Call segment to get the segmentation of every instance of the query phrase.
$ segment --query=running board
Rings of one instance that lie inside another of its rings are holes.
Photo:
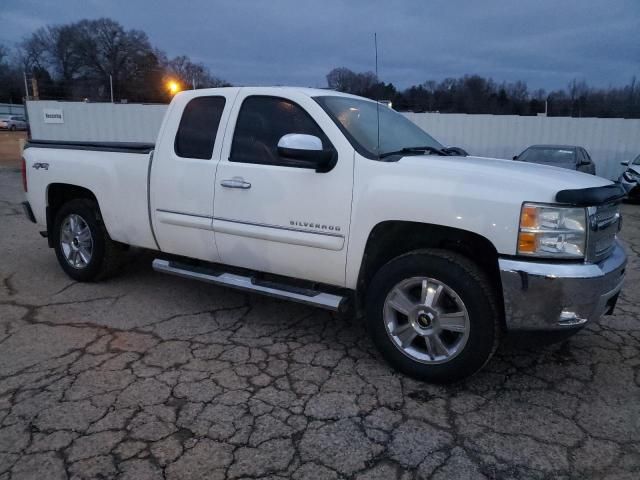
[[[214,284],[262,294],[277,298],[295,301],[301,303],[334,311],[341,311],[347,299],[343,296],[267,281],[257,280],[251,277],[242,275],[174,262],[159,259],[155,259],[152,264],[154,270],[160,272]]]

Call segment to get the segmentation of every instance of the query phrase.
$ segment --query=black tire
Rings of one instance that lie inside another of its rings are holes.
[[[17,126],[13,125],[10,127],[10,131],[16,131],[16,127]]]
[[[115,274],[122,265],[123,246],[111,240],[102,221],[97,203],[89,199],[75,199],[64,204],[58,211],[55,217],[53,229],[54,247],[58,261],[68,276],[77,281],[84,282],[91,282],[105,279]],[[62,245],[61,231],[65,220],[71,215],[77,215],[84,221],[89,228],[92,238],[92,252],[90,261],[84,266],[79,268],[72,266],[66,257]]]
[[[446,250],[426,249],[408,253],[394,259],[382,267],[374,276],[369,286],[366,296],[366,320],[368,328],[374,342],[388,363],[401,372],[416,379],[436,383],[448,383],[460,380],[473,375],[487,363],[497,348],[501,333],[500,310],[497,303],[495,290],[485,273],[475,264],[464,256]],[[463,302],[468,314],[468,336],[464,345],[455,356],[443,363],[423,363],[406,354],[391,338],[385,326],[384,315],[385,300],[393,288],[401,282],[412,277],[428,277],[444,283],[453,290]]]

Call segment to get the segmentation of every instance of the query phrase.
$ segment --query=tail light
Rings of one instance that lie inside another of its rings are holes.
[[[25,159],[23,158],[22,157],[21,171],[23,186],[24,192],[28,192],[27,176],[26,163]]]

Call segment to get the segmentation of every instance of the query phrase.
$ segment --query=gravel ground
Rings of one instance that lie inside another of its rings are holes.
[[[0,168],[4,167],[19,168],[21,156],[21,151],[20,140],[27,140],[27,134],[23,131],[9,132],[11,131],[0,131]]]
[[[66,277],[34,226],[22,216],[19,172],[5,169],[0,174],[0,479],[115,478],[311,478],[315,479],[504,478],[640,478],[640,315],[638,281],[640,274],[640,207],[626,204],[624,236],[629,245],[630,261],[627,284],[615,315],[594,323],[564,343],[541,347],[508,339],[482,373],[465,382],[447,387],[418,383],[393,372],[378,356],[358,321],[337,320],[323,311],[157,274],[150,269],[150,254],[136,253],[122,276],[101,284],[78,284]]]

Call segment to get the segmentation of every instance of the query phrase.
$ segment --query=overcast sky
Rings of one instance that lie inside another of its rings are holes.
[[[172,55],[186,54],[208,66],[214,74],[237,85],[282,84],[326,87],[325,74],[334,67],[344,66],[356,71],[374,70],[373,31],[379,34],[379,71],[381,79],[402,88],[428,80],[470,74],[489,76],[498,82],[524,80],[532,88],[564,88],[572,78],[584,80],[590,85],[603,87],[627,84],[633,75],[640,76],[640,0],[408,0],[404,1],[342,0],[228,0],[224,2],[209,0],[0,0],[0,43],[12,44],[42,25],[66,23],[85,18],[111,17],[127,27],[145,30],[153,45]]]

